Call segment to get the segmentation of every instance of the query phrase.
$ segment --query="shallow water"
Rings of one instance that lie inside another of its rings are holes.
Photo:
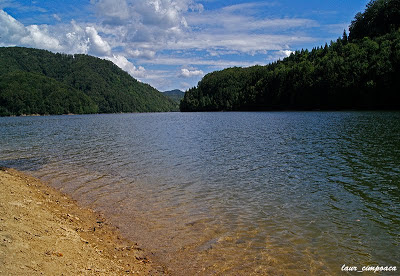
[[[365,265],[400,265],[400,112],[261,112],[257,113],[166,113],[0,118],[0,166],[8,166],[27,171],[69,194],[83,204],[104,212],[117,225],[126,236],[136,241],[153,254],[152,258],[168,266],[177,274],[231,274],[235,275],[262,274],[299,274],[310,275],[339,274],[343,264],[361,267]]]

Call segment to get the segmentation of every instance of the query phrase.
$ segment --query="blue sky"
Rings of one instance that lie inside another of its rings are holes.
[[[362,12],[369,1],[365,0],[308,1],[278,0],[265,1],[167,0],[118,0],[62,1],[58,0],[46,1],[26,1],[0,0],[0,46],[25,46],[72,54],[77,53],[84,53],[111,60],[134,77],[162,91],[178,88],[184,90],[194,86],[207,73],[228,67],[237,66],[245,67],[257,64],[264,65],[288,55],[294,50],[322,45],[338,38],[348,26],[357,12]]]

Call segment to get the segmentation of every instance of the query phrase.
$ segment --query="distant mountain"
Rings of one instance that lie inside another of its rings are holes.
[[[147,112],[169,111],[176,110],[176,103],[149,85],[139,82],[112,62],[91,56],[79,54],[75,55],[57,54],[44,50],[18,47],[0,47],[0,115],[42,114],[91,113]]]
[[[163,92],[164,96],[165,95],[176,102],[178,102],[179,103],[183,98],[185,94],[186,93],[178,89],[174,89],[176,90],[172,90]]]

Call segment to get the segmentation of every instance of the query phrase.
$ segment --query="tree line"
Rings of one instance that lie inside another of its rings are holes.
[[[73,113],[77,114],[96,113],[143,112],[170,111],[176,109],[176,104],[150,85],[139,82],[113,63],[109,61],[86,55],[69,55],[31,48],[15,47],[1,47],[0,52],[0,115],[43,114],[62,114]]]
[[[180,104],[181,111],[279,110],[286,109],[304,110],[355,109],[400,109],[400,103],[400,0],[376,0],[368,3],[366,10],[356,15],[349,28],[349,35],[345,32],[337,40],[311,50],[304,49],[293,53],[288,57],[265,66],[254,66],[246,68],[235,67],[207,74],[196,86],[188,90]]]

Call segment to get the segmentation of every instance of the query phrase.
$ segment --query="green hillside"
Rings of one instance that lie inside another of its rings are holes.
[[[334,109],[400,109],[400,0],[376,0],[369,3],[365,11],[357,14],[351,24],[349,36],[344,32],[342,37],[322,47],[317,47],[310,50],[297,51],[283,60],[272,63],[266,66],[255,66],[247,68],[230,68],[208,74],[199,82],[197,87],[188,90],[180,105],[181,111],[255,110],[304,110],[321,109],[325,110]]]
[[[179,109],[180,101],[183,99],[184,95],[185,92],[181,91],[182,90],[174,89],[176,90],[165,91],[164,90],[163,95],[167,96],[170,99],[175,103],[175,108],[178,112]]]
[[[175,90],[165,91],[164,90],[163,94],[178,103],[183,99],[185,92],[182,91],[178,89],[173,89]]]
[[[0,114],[5,115],[36,114],[62,114],[73,113],[77,114],[94,113],[98,112],[98,107],[90,97],[78,90],[69,87],[55,80],[36,73],[20,72],[16,71],[1,76],[0,87]]]
[[[91,113],[142,112],[170,111],[176,108],[174,102],[152,87],[138,81],[110,61],[86,55],[77,55],[55,54],[45,50],[16,47],[5,47],[0,49],[0,115],[41,114]]]

